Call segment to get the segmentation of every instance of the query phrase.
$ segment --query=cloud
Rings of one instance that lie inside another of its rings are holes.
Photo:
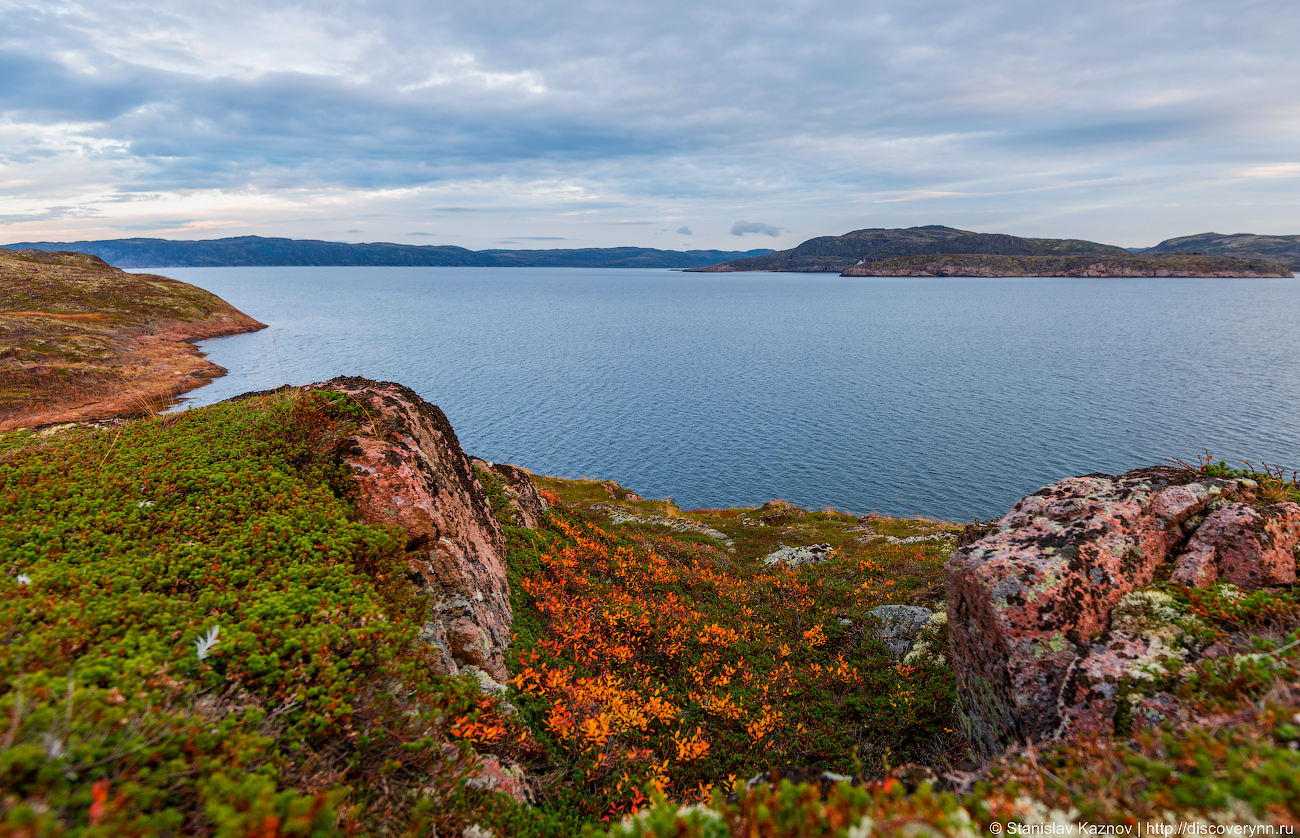
[[[676,231],[677,234],[684,235],[688,236],[693,235],[692,230],[686,226],[681,226]]]
[[[562,241],[567,240],[565,237],[551,236],[517,236],[515,239],[539,241]]]
[[[1291,43],[1300,15],[1294,0],[1251,0],[1226,12],[1220,0],[1097,0],[1082,7],[1017,0],[972,4],[963,0],[826,0],[815,8],[772,0],[655,0],[589,6],[507,0],[488,5],[387,2],[312,5],[279,0],[177,1],[161,7],[132,0],[6,0],[0,39],[0,172],[23,186],[0,189],[0,213],[32,221],[25,229],[84,231],[96,216],[142,225],[206,207],[262,229],[324,234],[373,213],[378,237],[427,223],[468,244],[494,240],[503,227],[610,245],[653,233],[619,226],[619,219],[693,217],[721,245],[736,208],[804,230],[842,232],[859,227],[936,223],[1037,235],[1136,236],[1149,243],[1193,229],[1248,228],[1256,221],[1300,232],[1300,205],[1287,198],[1300,132],[1300,55]],[[49,214],[56,207],[83,207],[81,214]]]
[[[748,222],[741,220],[737,220],[733,225],[730,232],[734,236],[742,236],[749,233],[758,233],[773,237],[781,235],[782,229],[768,224],[756,222]]]
[[[409,232],[407,235],[414,236],[429,237],[438,235],[433,233],[425,232],[417,232]]]

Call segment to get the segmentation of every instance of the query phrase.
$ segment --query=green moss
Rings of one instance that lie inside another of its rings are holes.
[[[472,688],[458,680],[434,677],[416,634],[428,608],[404,580],[403,538],[357,522],[348,496],[353,484],[331,455],[334,442],[358,418],[356,406],[339,395],[310,394],[233,402],[104,431],[81,428],[46,437],[16,433],[0,436],[0,631],[8,640],[0,649],[0,740],[0,795],[7,799],[5,826],[39,823],[43,834],[110,828],[114,835],[249,834],[273,819],[285,834],[324,835],[344,828],[410,820],[408,794],[433,782],[450,794],[459,782],[438,749],[443,724],[475,707]],[[216,644],[200,660],[194,642],[219,626]],[[368,781],[377,772],[388,775],[386,788]]]

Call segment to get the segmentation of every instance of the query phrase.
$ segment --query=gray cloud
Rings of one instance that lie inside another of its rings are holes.
[[[748,222],[741,220],[737,220],[733,225],[730,231],[731,236],[742,236],[749,233],[757,233],[773,237],[781,235],[782,229],[778,227],[764,223],[756,222]]]
[[[676,231],[677,234],[689,236],[693,234],[692,230],[686,226],[681,226]]]
[[[163,10],[134,0],[66,0],[56,9],[35,0],[6,0],[0,50],[0,121],[9,126],[0,150],[5,179],[26,184],[35,220],[46,207],[80,205],[81,193],[141,200],[163,192],[294,195],[428,189],[380,223],[410,225],[435,212],[467,217],[462,228],[491,239],[507,212],[527,215],[533,230],[580,238],[620,235],[617,218],[730,217],[736,206],[778,215],[795,229],[840,232],[857,227],[938,222],[1032,234],[1102,235],[1107,230],[1158,240],[1167,224],[1235,227],[1259,220],[1300,231],[1292,166],[1300,143],[1300,55],[1289,41],[1300,26],[1300,7],[1291,0],[1246,0],[1227,9],[1219,0],[1096,0],[1078,8],[1020,0],[930,0],[830,0],[810,6],[767,0],[726,0],[706,6],[671,0],[589,6],[502,0],[489,6],[368,0],[341,6],[234,0],[219,5],[180,0]],[[267,222],[299,215],[258,209]],[[77,172],[56,188],[56,171]]]
[[[409,232],[407,235],[414,236],[429,237],[438,235],[433,233],[425,232],[417,232]]]

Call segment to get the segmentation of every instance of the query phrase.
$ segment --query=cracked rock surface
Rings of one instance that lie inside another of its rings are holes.
[[[1064,479],[1018,502],[990,534],[955,550],[945,569],[951,648],[958,689],[977,741],[992,751],[1014,742],[1097,731],[1114,708],[1119,679],[1138,662],[1157,663],[1168,644],[1111,626],[1112,611],[1127,595],[1152,583],[1159,565],[1174,562],[1175,581],[1205,585],[1228,574],[1243,587],[1258,587],[1295,579],[1295,545],[1300,539],[1300,505],[1283,503],[1255,510],[1254,480],[1203,478],[1185,469],[1158,466],[1117,476],[1098,474]]]
[[[337,445],[336,456],[349,467],[361,491],[357,509],[366,523],[395,525],[406,531],[409,578],[432,601],[431,616],[421,631],[421,638],[438,650],[443,674],[473,674],[485,689],[502,689],[509,676],[503,656],[510,643],[512,615],[504,558],[505,549],[502,531],[489,506],[485,493],[443,412],[403,385],[354,377],[341,377],[309,387],[346,393],[371,414],[371,420]]]

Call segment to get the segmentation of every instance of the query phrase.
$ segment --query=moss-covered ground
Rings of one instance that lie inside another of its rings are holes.
[[[467,757],[448,728],[472,724],[488,710],[469,683],[433,676],[417,633],[428,607],[405,580],[404,538],[356,522],[347,479],[332,458],[334,441],[358,420],[356,406],[340,397],[312,394],[243,400],[109,429],[82,427],[51,435],[18,432],[0,436],[0,679],[0,834],[36,836],[428,834],[434,823],[454,828],[461,794],[470,811],[481,807],[462,783]]]

